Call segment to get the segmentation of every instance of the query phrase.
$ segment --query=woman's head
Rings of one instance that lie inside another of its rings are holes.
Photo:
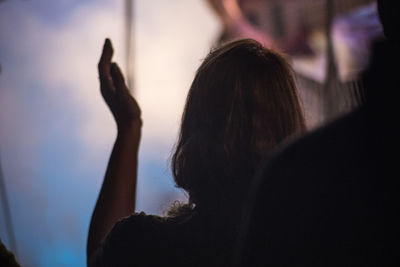
[[[275,146],[289,136],[303,131],[305,126],[301,108],[297,95],[295,83],[291,68],[282,56],[276,52],[265,48],[255,40],[245,39],[229,43],[211,52],[205,59],[199,68],[189,91],[182,119],[181,129],[175,152],[172,158],[172,165],[173,173],[177,186],[186,190],[189,194],[191,203],[198,205],[208,202],[226,200],[230,201],[237,196],[240,190],[244,191],[260,161],[266,158]]]

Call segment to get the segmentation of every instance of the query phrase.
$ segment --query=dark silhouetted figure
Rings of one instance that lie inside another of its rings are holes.
[[[398,163],[399,146],[398,107],[400,103],[396,95],[400,87],[400,51],[398,29],[400,15],[395,10],[395,1],[378,1],[378,7],[387,39],[376,42],[369,68],[362,76],[366,90],[366,103],[359,109],[324,127],[314,131],[281,149],[261,171],[252,186],[246,204],[241,237],[238,246],[239,256],[236,261],[244,266],[270,266],[285,265],[308,266],[377,266],[400,265],[400,179]]]
[[[141,130],[140,109],[135,100],[130,96],[120,71],[115,63],[111,64],[112,48],[109,39],[105,44],[99,67],[102,94],[113,114],[118,126],[118,136],[110,159],[102,188],[92,218],[87,245],[88,264],[94,266],[230,266],[231,262],[244,195],[257,168],[278,144],[286,139],[303,132],[305,128],[301,107],[298,99],[292,71],[285,59],[277,53],[264,47],[254,40],[246,39],[226,44],[216,49],[209,54],[199,68],[189,91],[182,119],[180,133],[172,159],[172,170],[177,186],[184,189],[189,195],[189,203],[174,206],[167,217],[150,216],[143,213],[134,213],[137,155]]]

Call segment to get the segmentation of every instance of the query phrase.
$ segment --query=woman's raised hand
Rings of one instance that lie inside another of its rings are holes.
[[[123,75],[120,69],[116,63],[111,61],[113,54],[113,48],[110,40],[106,38],[104,45],[102,54],[98,66],[101,92],[104,99],[111,111],[116,122],[119,132],[129,130],[140,130],[142,124],[141,119],[141,111],[136,101],[130,93],[128,88],[125,83]]]

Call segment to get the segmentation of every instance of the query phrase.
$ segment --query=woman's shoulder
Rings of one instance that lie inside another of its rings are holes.
[[[165,238],[169,231],[168,228],[173,222],[167,218],[154,215],[148,215],[143,212],[139,213],[135,213],[118,221],[109,232],[103,243],[103,256],[107,263],[114,265],[118,265],[118,263],[143,263],[143,262],[151,259],[151,255],[158,250],[162,251],[164,247]]]
[[[120,219],[113,227],[107,236],[106,241],[112,241],[116,240],[120,242],[122,241],[126,242],[132,239],[137,240],[141,239],[142,236],[147,239],[151,236],[155,235],[155,232],[161,231],[165,229],[169,225],[173,223],[169,218],[157,216],[158,215],[148,215],[143,212],[135,213],[127,217]],[[156,234],[159,236],[159,233]]]
[[[116,223],[114,227],[128,227],[129,230],[131,226],[154,227],[160,226],[169,222],[168,218],[155,215],[149,215],[143,212],[139,212],[141,213],[135,213],[127,217],[121,219]]]

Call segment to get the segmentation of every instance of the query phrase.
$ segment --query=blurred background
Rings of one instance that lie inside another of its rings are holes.
[[[288,54],[296,73],[309,128],[317,127],[358,106],[363,100],[359,76],[368,63],[370,43],[382,34],[374,1],[368,0],[221,0],[140,0],[134,1],[96,0],[1,0],[0,5],[0,171],[1,192],[0,238],[5,245],[14,252],[22,266],[86,266],[85,248],[90,217],[96,201],[116,133],[115,124],[99,92],[97,64],[105,37],[111,38],[115,49],[114,57],[130,80],[132,91],[140,104],[144,123],[139,158],[137,210],[152,214],[162,215],[175,200],[186,201],[186,196],[182,191],[175,188],[169,166],[169,159],[178,131],[185,98],[196,70],[211,47],[235,38],[251,37]],[[243,16],[234,16],[236,4]]]

